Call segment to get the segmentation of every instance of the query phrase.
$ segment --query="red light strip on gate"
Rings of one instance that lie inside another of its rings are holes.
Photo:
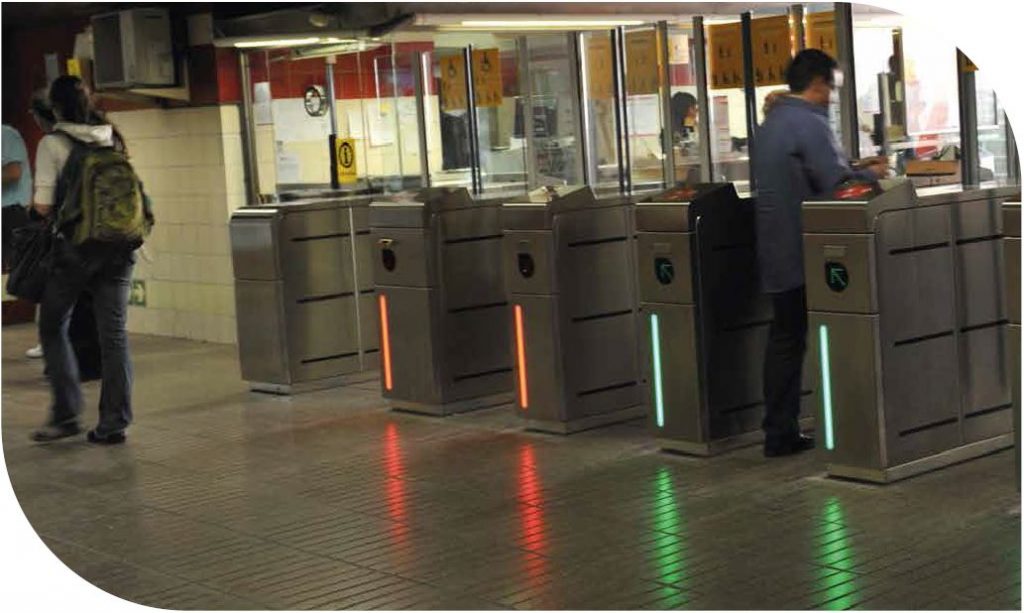
[[[382,345],[384,386],[386,391],[391,391],[393,387],[389,327],[387,304],[387,300],[385,294],[380,294],[378,298],[379,305]]]
[[[519,305],[514,305],[517,363],[520,406],[525,410],[528,406],[528,396],[526,366],[525,351],[525,340],[523,322],[522,307]]]

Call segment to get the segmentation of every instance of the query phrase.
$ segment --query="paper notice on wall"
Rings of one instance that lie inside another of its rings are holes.
[[[359,139],[364,138],[363,119],[363,115],[361,111],[361,105],[357,106],[351,106],[346,109],[346,114],[348,125],[348,137]]]
[[[397,101],[399,132],[401,138],[403,151],[407,154],[412,155],[418,155],[420,143],[419,140],[419,123],[416,106],[416,101],[414,98],[404,97]]]
[[[630,96],[627,99],[628,128],[631,136],[647,136],[660,134],[661,124],[661,118],[658,95]]]
[[[396,116],[393,103],[389,100],[370,100],[365,107],[369,128],[369,138],[371,147],[393,145],[395,141]]]
[[[329,114],[317,117],[313,117],[307,114],[303,100],[299,98],[274,100],[271,103],[275,133],[275,140],[286,142],[319,141],[326,142],[330,132],[329,121]]]
[[[301,166],[298,154],[283,150],[283,143],[279,141],[277,144],[276,163],[277,184],[293,184],[300,183],[301,170]]]
[[[256,82],[253,87],[253,114],[255,125],[269,125],[273,124],[273,114],[270,82]]]

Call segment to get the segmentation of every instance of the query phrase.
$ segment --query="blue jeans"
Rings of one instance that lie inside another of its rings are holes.
[[[69,325],[74,306],[84,291],[92,296],[102,355],[102,382],[99,409],[100,417],[95,433],[103,437],[124,431],[132,419],[131,397],[132,369],[128,348],[126,327],[127,309],[135,256],[131,250],[124,248],[77,248],[61,241],[55,246],[54,265],[40,304],[39,332],[52,394],[52,402],[48,424],[57,426],[76,424],[83,409],[83,398],[77,361],[69,340]]]

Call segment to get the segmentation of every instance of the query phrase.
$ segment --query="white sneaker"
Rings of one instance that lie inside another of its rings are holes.
[[[27,358],[34,359],[39,359],[43,357],[43,352],[40,344],[27,350],[25,354]]]

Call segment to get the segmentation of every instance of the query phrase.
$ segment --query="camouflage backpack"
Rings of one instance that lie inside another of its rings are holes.
[[[111,146],[100,146],[84,143],[68,135],[73,144],[72,152],[60,174],[57,190],[57,201],[60,207],[56,225],[73,244],[80,245],[87,242],[122,244],[135,248],[141,246],[151,230],[154,221],[148,197],[144,193],[142,184],[124,153]]]

